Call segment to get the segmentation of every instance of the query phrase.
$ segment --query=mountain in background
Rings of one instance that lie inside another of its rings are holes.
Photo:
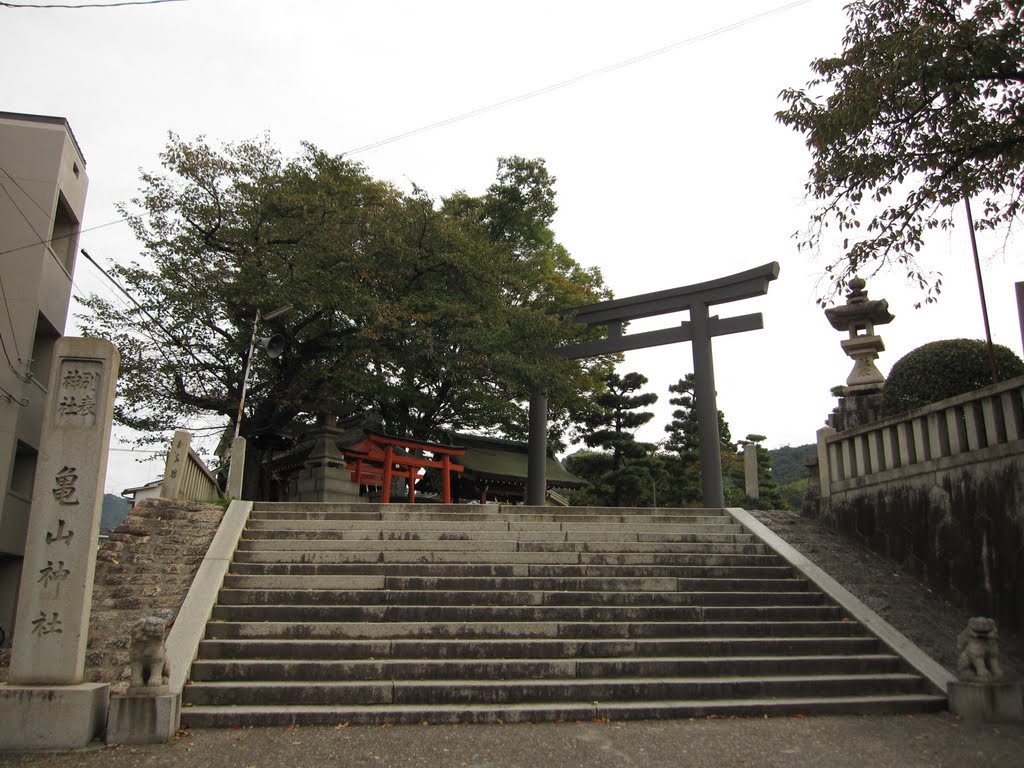
[[[791,510],[800,511],[807,484],[808,471],[805,465],[805,459],[817,455],[817,444],[808,444],[800,446],[786,446],[768,451],[772,461],[772,474]]]
[[[128,515],[133,507],[128,499],[105,492],[102,504],[101,522],[100,527],[102,531],[111,531],[119,525]]]

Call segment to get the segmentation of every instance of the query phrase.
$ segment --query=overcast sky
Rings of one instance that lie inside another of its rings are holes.
[[[823,265],[840,253],[833,243],[816,255],[797,252],[792,234],[806,225],[811,208],[802,189],[811,160],[800,136],[775,122],[780,90],[807,82],[811,59],[839,52],[846,19],[838,0],[733,0],[727,3],[569,0],[370,2],[314,0],[189,0],[107,10],[0,9],[0,110],[67,117],[85,156],[90,183],[85,229],[117,221],[116,202],[129,200],[138,187],[139,168],[155,169],[169,130],[189,139],[204,134],[213,142],[242,140],[266,133],[290,155],[307,139],[330,153],[353,153],[373,175],[406,188],[413,182],[439,197],[460,188],[477,195],[493,180],[499,156],[543,157],[557,180],[556,235],[583,266],[599,266],[617,297],[701,282],[777,260],[782,270],[767,296],[718,309],[722,317],[761,311],[765,329],[714,340],[718,401],[736,439],[752,432],[766,434],[769,447],[810,443],[835,402],[829,387],[844,383],[852,365],[816,302]],[[917,345],[943,338],[983,338],[980,304],[965,228],[931,238],[921,260],[944,276],[940,303],[913,309],[924,296],[897,272],[868,281],[870,297],[887,299],[896,321],[879,329],[887,347],[877,364],[883,372]],[[1019,236],[1004,251],[1002,239],[981,242],[993,339],[1022,353],[1013,282],[1024,280]],[[669,418],[668,386],[693,369],[689,344],[628,353],[620,372],[641,371],[660,398],[655,419],[640,437],[656,442]],[[84,232],[80,244],[103,263],[129,262],[139,251],[124,223]],[[114,451],[106,484],[111,493],[156,478],[163,464],[137,464],[129,453]],[[80,258],[74,294],[112,293],[94,268]],[[633,331],[666,327],[685,317],[662,317],[634,324]],[[512,102],[429,130],[421,129],[503,102]]]

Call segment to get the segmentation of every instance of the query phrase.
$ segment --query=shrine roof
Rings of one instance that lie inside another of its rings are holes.
[[[524,442],[460,433],[449,435],[450,440],[465,447],[466,451],[459,459],[467,474],[483,478],[525,484],[528,473],[528,444]],[[571,488],[582,488],[587,482],[572,474],[553,456],[548,455],[546,461],[547,484],[554,487]]]

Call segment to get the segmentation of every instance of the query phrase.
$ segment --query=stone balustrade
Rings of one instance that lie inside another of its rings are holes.
[[[840,433],[826,426],[818,431],[818,467],[823,500],[835,493],[992,459],[1023,452],[1024,445],[1024,376],[1013,379],[897,416]]]
[[[161,498],[202,502],[221,499],[223,495],[215,477],[203,461],[190,446],[192,434],[183,430],[176,431],[168,452],[161,492]]]

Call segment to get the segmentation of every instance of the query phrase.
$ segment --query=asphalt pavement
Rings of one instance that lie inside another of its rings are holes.
[[[186,766],[190,768],[284,768],[365,766],[483,768],[591,768],[598,766],[650,768],[724,766],[748,768],[773,766],[814,767],[870,766],[876,768],[1024,766],[1024,724],[990,724],[963,721],[944,713],[935,715],[742,718],[614,722],[573,722],[540,724],[411,726],[266,728],[183,731],[169,744],[137,746],[107,746],[97,743],[89,748],[61,754],[0,754],[0,766],[44,768],[126,768],[140,766]]]

